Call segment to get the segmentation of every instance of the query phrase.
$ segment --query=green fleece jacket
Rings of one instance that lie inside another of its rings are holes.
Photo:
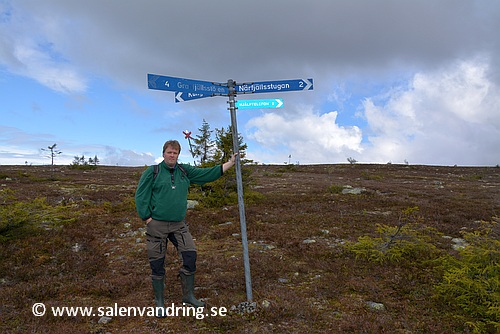
[[[221,177],[223,172],[222,165],[218,165],[211,168],[198,168],[185,164],[181,164],[187,175],[185,175],[177,165],[173,168],[168,167],[163,160],[159,165],[159,172],[154,180],[154,166],[150,166],[143,172],[138,185],[135,196],[136,209],[140,218],[146,220],[151,217],[156,220],[177,222],[185,219],[187,208],[187,200],[189,187],[191,183],[202,185],[209,182],[214,181]]]

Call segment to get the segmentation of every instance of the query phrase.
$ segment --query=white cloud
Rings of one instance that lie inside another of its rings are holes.
[[[17,73],[25,76],[30,77],[53,90],[65,93],[80,93],[86,91],[86,80],[77,73],[70,65],[57,62],[50,57],[46,50],[38,49],[27,44],[23,44],[17,43],[13,57],[14,56],[20,65],[17,68]]]
[[[500,143],[500,115],[498,106],[500,106],[500,88],[489,80],[487,62],[476,60],[455,62],[446,68],[430,72],[421,72],[415,75],[408,88],[391,91],[388,96],[384,96],[381,103],[377,103],[377,97],[367,99],[364,104],[364,115],[368,121],[370,132],[368,136],[370,144],[363,158],[376,162],[401,161],[405,159],[412,163],[434,164],[456,162],[473,165],[488,165],[497,164],[500,160],[500,151],[497,147]],[[484,152],[492,152],[486,156]]]
[[[249,138],[265,148],[250,157],[257,161],[266,160],[281,164],[286,158],[282,152],[289,152],[292,156],[292,162],[299,161],[303,163],[327,163],[346,162],[346,157],[353,157],[359,162],[393,163],[436,164],[495,165],[500,162],[500,107],[500,87],[488,79],[488,62],[483,59],[474,59],[467,61],[456,61],[445,68],[416,73],[411,81],[399,87],[394,87],[377,96],[367,98],[363,103],[361,114],[366,120],[369,126],[363,131],[355,126],[340,126],[337,121],[337,111],[320,114],[314,113],[310,107],[302,107],[302,111],[290,111],[286,114],[271,112],[249,120],[246,126]],[[281,155],[276,157],[278,151]]]
[[[257,142],[266,148],[271,152],[279,150],[291,154],[294,160],[298,160],[302,163],[333,163],[346,160],[352,152],[361,152],[361,130],[356,126],[339,126],[336,122],[337,112],[333,111],[321,115],[313,112],[310,108],[303,108],[302,112],[292,118],[276,113],[268,113],[250,120],[246,125],[249,133],[248,138]],[[279,163],[284,162],[277,160],[276,155],[274,162]],[[259,157],[255,157],[256,161],[261,161]]]
[[[101,161],[101,164],[106,165],[129,166],[134,166],[149,165],[154,163],[155,157],[150,153],[139,153],[132,150],[127,150],[121,149],[114,147],[108,146],[103,147],[103,158],[101,159],[101,155],[97,155]]]
[[[198,0],[177,3],[173,6],[165,1],[131,2],[124,6],[122,1],[0,0],[0,71],[15,74],[15,83],[0,76],[0,81],[13,92],[6,98],[0,94],[3,124],[32,132],[34,127],[24,125],[35,121],[31,112],[35,109],[43,110],[54,123],[52,127],[39,127],[57,137],[65,152],[80,154],[92,144],[78,143],[82,147],[72,149],[71,140],[99,141],[100,146],[87,150],[105,160],[105,145],[120,145],[130,150],[112,149],[109,164],[142,163],[152,159],[140,150],[150,150],[150,142],[161,136],[155,131],[154,138],[143,135],[152,125],[168,136],[187,128],[195,129],[204,117],[212,124],[227,126],[227,115],[216,98],[173,105],[173,94],[147,91],[145,73],[155,73],[187,78],[223,82],[229,78],[239,81],[263,81],[307,77],[314,78],[314,91],[288,95],[285,113],[271,112],[251,120],[248,124],[249,153],[255,161],[283,163],[291,153],[292,161],[329,163],[344,162],[351,156],[361,162],[407,161],[411,163],[474,164],[498,164],[500,41],[497,36],[500,25],[500,2],[488,0],[466,1],[445,0],[441,1],[427,0],[409,2],[360,0],[340,2],[319,0],[303,1],[287,0],[240,2],[225,0],[210,2]],[[75,140],[67,136],[67,108],[87,112],[89,117],[71,125]],[[16,76],[27,77],[52,90],[26,91],[27,83]],[[103,115],[116,112],[116,123],[106,123],[94,115],[96,111]],[[80,104],[68,106],[67,97],[57,92],[77,93]],[[310,103],[314,107],[295,110],[291,106]],[[30,108],[23,105],[18,96],[22,94],[30,103]],[[101,136],[82,136],[88,128]],[[141,129],[133,132],[123,124],[131,124]],[[245,16],[227,11],[228,5]],[[364,116],[364,123],[348,114]],[[403,85],[391,88],[386,86],[404,81]],[[22,124],[19,115],[29,121]],[[121,138],[126,133],[121,142],[108,138]],[[128,94],[124,101],[115,99]],[[456,59],[474,59],[460,62]]]
[[[57,49],[57,45],[54,42],[54,35],[66,30],[63,22],[69,23],[64,20],[59,20],[49,17],[32,17],[27,13],[17,8],[10,8],[6,6],[0,9],[0,16],[3,12],[4,19],[0,21],[0,65],[4,65],[12,72],[35,80],[47,87],[56,91],[66,93],[80,93],[85,91],[87,87],[86,79],[81,75],[74,65],[67,61]]]

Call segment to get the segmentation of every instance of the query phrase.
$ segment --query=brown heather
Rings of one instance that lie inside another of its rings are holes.
[[[348,164],[342,165],[278,166],[247,166],[251,173],[250,191],[263,195],[245,204],[254,300],[258,308],[251,314],[232,314],[198,320],[193,317],[174,317],[162,319],[151,317],[115,317],[107,324],[98,323],[100,316],[34,316],[31,311],[33,303],[42,302],[48,307],[77,306],[107,307],[116,305],[141,307],[154,306],[141,219],[135,214],[133,196],[142,168],[100,166],[94,170],[77,170],[62,166],[0,166],[0,319],[0,332],[5,333],[466,333],[471,332],[465,322],[477,320],[435,297],[433,287],[442,280],[442,271],[420,259],[379,263],[357,257],[344,246],[362,237],[377,237],[377,225],[397,226],[403,210],[418,208],[420,227],[434,229],[445,237],[461,238],[461,231],[474,231],[484,221],[496,221],[500,213],[500,167],[458,167]],[[230,307],[246,300],[238,206],[234,205],[212,208],[199,207],[188,212],[188,222],[198,247],[197,296],[205,299],[209,307]],[[178,258],[170,243],[167,256],[166,303],[180,305],[181,291],[177,276]],[[456,256],[449,238],[438,237],[432,240],[434,246],[443,253]],[[360,194],[341,194],[344,186],[366,189]],[[384,304],[384,310],[375,310],[366,305],[369,301]]]

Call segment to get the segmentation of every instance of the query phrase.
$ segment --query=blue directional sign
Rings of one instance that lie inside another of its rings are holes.
[[[309,90],[313,90],[313,79],[297,79],[295,80],[269,81],[263,82],[258,82],[241,84],[237,84],[235,88],[237,93],[266,93],[273,92],[294,91]]]
[[[163,90],[177,92],[199,93],[207,95],[205,96],[222,95],[228,95],[228,87],[218,83],[180,78],[158,75],[148,74],[148,88],[150,89]]]
[[[187,79],[153,74],[148,74],[148,88],[150,89],[170,91],[175,92],[175,102],[181,102],[213,96],[230,96],[230,90],[233,97],[238,94],[279,92],[292,91],[298,91],[313,90],[313,79],[301,79],[289,80],[271,81],[237,84],[231,80],[226,83],[220,83],[205,81]],[[271,104],[265,108],[280,108]],[[263,106],[255,108],[264,108]]]
[[[214,96],[213,94],[196,93],[190,92],[176,92],[175,95],[175,102],[182,102],[197,99]]]
[[[236,107],[239,109],[248,109],[255,108],[253,109],[264,108],[282,108],[283,106],[283,100],[281,99],[268,99],[266,100],[241,100],[236,102]]]

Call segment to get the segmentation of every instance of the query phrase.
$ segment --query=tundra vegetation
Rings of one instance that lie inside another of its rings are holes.
[[[399,165],[395,164],[369,165],[357,164],[282,166],[249,165],[244,167],[246,216],[255,309],[243,312],[238,307],[246,298],[238,206],[236,202],[234,178],[230,173],[209,187],[193,187],[189,197],[200,204],[189,211],[187,219],[199,251],[196,295],[212,307],[228,308],[227,316],[158,318],[135,316],[114,316],[104,320],[97,312],[91,316],[55,316],[50,313],[53,307],[150,307],[153,301],[145,243],[144,224],[136,215],[134,201],[135,188],[144,167],[97,166],[93,169],[81,169],[64,166],[0,166],[0,331],[4,333],[285,333],[497,333],[500,329],[500,266],[499,221],[500,199],[500,169],[496,167],[456,167]],[[167,253],[166,303],[180,305],[181,290],[176,276],[180,259],[170,243]],[[37,317],[32,314],[32,305],[42,302],[47,306],[47,314]]]

